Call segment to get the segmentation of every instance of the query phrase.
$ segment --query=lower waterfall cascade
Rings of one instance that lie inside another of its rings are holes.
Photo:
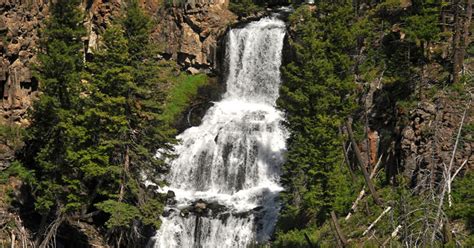
[[[240,28],[231,29],[227,36],[226,59],[229,67],[226,83],[227,90],[222,99],[211,107],[203,118],[201,125],[189,128],[177,137],[181,142],[175,146],[176,157],[170,162],[170,172],[167,178],[168,186],[161,188],[161,192],[173,192],[174,200],[166,206],[161,227],[151,241],[153,248],[181,248],[246,247],[252,244],[266,242],[270,237],[276,224],[279,208],[278,195],[282,188],[279,184],[280,167],[284,161],[287,133],[282,124],[284,114],[275,108],[281,81],[280,76],[283,42],[286,31],[285,23],[276,17],[266,17]]]

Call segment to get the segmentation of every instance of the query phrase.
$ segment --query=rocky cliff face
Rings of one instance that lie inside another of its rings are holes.
[[[452,166],[455,170],[462,166],[467,169],[474,169],[473,140],[472,133],[466,132],[462,132],[458,140],[458,134],[461,123],[466,131],[466,126],[473,123],[473,118],[469,111],[472,106],[470,101],[459,97],[458,93],[452,93],[448,95],[441,95],[432,101],[426,101],[420,102],[416,108],[409,113],[409,124],[403,129],[401,139],[402,161],[402,166],[404,169],[404,175],[411,180],[412,185],[422,188],[435,184],[443,176],[443,172],[452,162]]]
[[[38,93],[38,86],[40,82],[32,75],[31,68],[35,61],[39,40],[39,32],[48,14],[48,0],[0,0],[0,94],[2,98],[0,105],[0,122],[14,122],[27,127],[29,123],[26,117],[27,110]],[[154,18],[156,25],[152,37],[162,48],[164,57],[174,59],[193,73],[198,72],[200,68],[204,71],[215,68],[217,57],[217,43],[224,33],[229,23],[235,22],[236,16],[228,10],[228,0],[192,0],[168,2],[165,6],[162,1],[154,0],[140,0],[141,6]],[[88,36],[83,38],[86,54],[92,54],[98,43],[100,35],[112,20],[120,16],[126,7],[124,0],[84,0],[82,6],[86,14],[84,24],[88,31]]]
[[[173,1],[168,8],[161,8],[156,14],[158,23],[153,36],[156,41],[164,45],[163,52],[172,58],[176,60],[185,67],[208,68],[215,69],[217,61],[217,44],[229,25],[236,21],[236,16],[228,10],[229,0],[187,0],[180,3]]]
[[[31,105],[31,99],[37,95],[38,82],[32,76],[31,67],[34,62],[36,53],[38,46],[38,33],[48,11],[47,0],[31,0],[27,1],[21,0],[0,0],[0,94],[2,97],[0,104],[0,121],[3,119],[27,125],[28,121],[24,118],[26,113],[26,109]]]

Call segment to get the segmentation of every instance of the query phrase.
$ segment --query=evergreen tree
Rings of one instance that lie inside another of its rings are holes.
[[[82,23],[82,15],[78,8],[80,0],[58,0],[50,6],[50,17],[42,34],[41,46],[36,73],[41,83],[41,96],[34,106],[34,110],[31,115],[32,125],[27,131],[27,146],[25,152],[25,164],[35,171],[36,181],[32,192],[35,202],[35,208],[43,217],[37,239],[37,243],[44,239],[48,242],[48,235],[45,239],[42,235],[54,232],[54,229],[46,230],[46,224],[53,220],[60,221],[65,214],[72,215],[80,208],[83,197],[84,187],[80,180],[81,172],[77,166],[75,150],[77,145],[84,141],[85,130],[77,123],[76,117],[83,107],[83,102],[79,95],[82,90],[80,82],[83,65],[82,45],[81,37],[86,33]]]
[[[173,142],[174,130],[159,120],[164,93],[158,75],[160,69],[155,59],[149,55],[155,53],[149,40],[150,20],[141,10],[136,1],[130,1],[126,16],[121,23],[110,26],[103,34],[100,45],[91,62],[84,67],[81,38],[85,33],[78,1],[60,0],[51,7],[51,17],[45,28],[37,72],[43,94],[35,105],[32,115],[32,124],[28,131],[27,147],[24,154],[24,164],[35,172],[33,196],[36,210],[43,216],[37,243],[49,244],[63,221],[71,219],[85,221],[94,216],[101,216],[96,222],[105,221],[110,239],[117,246],[141,246],[142,237],[135,231],[147,226],[159,227],[159,220],[163,207],[161,196],[146,191],[144,179],[163,184],[155,179],[167,170],[164,162]],[[162,154],[159,159],[154,154],[159,150]],[[50,223],[55,228],[45,229]]]
[[[350,1],[318,1],[316,12],[305,6],[301,7],[290,17],[290,21],[295,29],[299,39],[291,43],[296,52],[296,56],[283,70],[284,80],[278,105],[284,107],[287,115],[287,125],[291,134],[288,143],[287,161],[283,167],[282,182],[285,188],[282,198],[284,205],[281,215],[279,231],[286,232],[294,228],[300,229],[320,224],[326,220],[331,210],[340,211],[347,208],[350,203],[352,191],[348,182],[350,178],[343,164],[344,160],[341,145],[342,140],[339,133],[339,129],[345,118],[353,108],[353,99],[351,95],[354,85],[351,73],[353,62],[349,55],[353,52],[355,45],[355,37],[350,27],[353,19]]]
[[[141,10],[136,1],[130,1],[127,10],[127,15],[120,23],[108,28],[103,35],[102,45],[89,65],[91,98],[89,110],[84,118],[87,123],[87,128],[95,137],[95,145],[87,148],[86,154],[99,150],[106,157],[100,164],[91,163],[87,171],[91,171],[103,187],[101,193],[103,200],[94,205],[111,216],[106,223],[118,247],[125,234],[130,234],[139,222],[159,228],[159,217],[163,208],[162,200],[151,197],[144,187],[143,180],[148,179],[162,185],[156,178],[167,170],[164,162],[171,147],[173,130],[160,120],[161,106],[164,94],[158,74],[160,69],[157,61],[149,55],[154,53],[155,47],[149,42],[150,20]],[[135,237],[128,235],[129,239],[124,241],[130,245],[139,245]],[[158,159],[155,154],[159,150],[162,156]]]

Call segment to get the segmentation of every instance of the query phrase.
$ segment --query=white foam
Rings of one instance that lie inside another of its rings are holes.
[[[174,191],[177,204],[167,207],[174,210],[168,217],[164,218],[162,226],[154,238],[154,246],[162,248],[187,247],[245,247],[252,241],[264,241],[268,239],[274,227],[278,212],[277,195],[282,189],[279,185],[280,167],[284,160],[287,133],[282,126],[283,114],[274,107],[278,96],[280,81],[280,70],[285,24],[276,18],[265,18],[259,21],[250,23],[244,28],[231,30],[228,35],[227,58],[229,65],[229,74],[226,82],[227,90],[220,102],[216,102],[206,113],[200,126],[189,128],[177,137],[181,141],[175,148],[177,157],[170,163],[171,171],[167,178],[169,186],[160,189],[161,192]],[[179,214],[180,209],[186,208],[199,199],[209,202],[216,202],[224,206],[226,215],[222,214],[217,218],[188,216],[184,217]],[[259,217],[253,212],[260,212]]]

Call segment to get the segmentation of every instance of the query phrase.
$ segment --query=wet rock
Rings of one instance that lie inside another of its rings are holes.
[[[254,207],[256,208],[252,209],[252,211],[257,212],[261,211],[264,207],[262,206],[257,206],[259,207]]]
[[[189,208],[184,208],[186,209],[182,209],[180,212],[180,216],[183,217],[188,217],[190,213],[190,212]]]
[[[175,196],[176,196],[174,191],[168,190],[167,193],[166,197],[169,198],[175,198]]]
[[[200,200],[197,201],[194,205],[194,212],[202,214],[200,213],[202,213],[206,211],[207,209],[207,203],[200,199]]]
[[[169,190],[166,195],[166,204],[169,205],[175,205],[177,202],[175,198],[175,193],[173,191]]]
[[[174,209],[167,209],[169,210],[165,210],[162,215],[164,217],[168,217],[170,216],[175,212],[177,211]]]

